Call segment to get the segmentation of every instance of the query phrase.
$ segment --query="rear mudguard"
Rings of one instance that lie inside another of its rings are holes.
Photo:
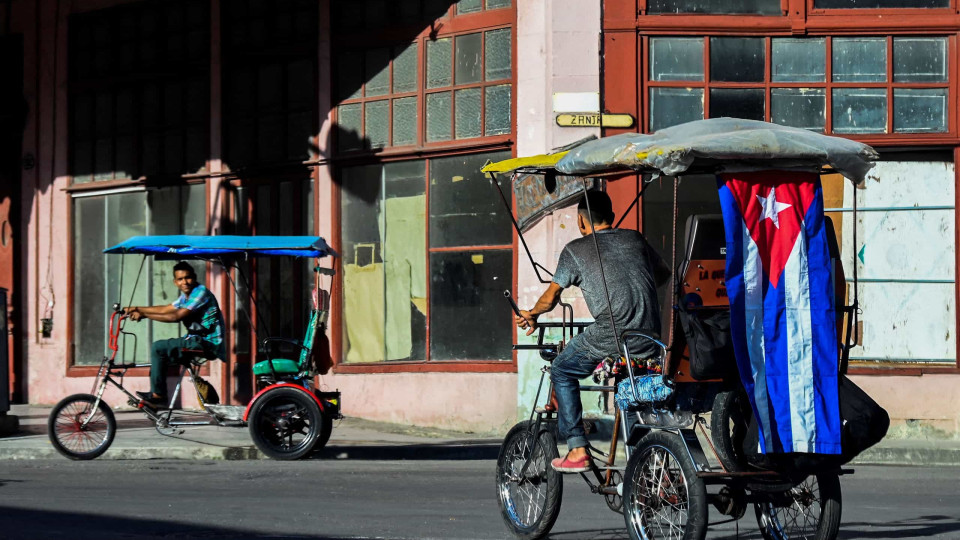
[[[300,385],[289,383],[278,383],[269,386],[258,392],[248,404],[243,417],[243,421],[247,422],[251,410],[254,404],[266,394],[278,388],[294,388],[304,393],[312,398],[316,403],[320,409],[321,413],[326,413],[326,407],[322,400],[320,400],[316,394]]]

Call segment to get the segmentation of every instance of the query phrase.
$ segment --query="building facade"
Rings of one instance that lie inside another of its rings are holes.
[[[170,263],[102,255],[103,248],[137,234],[321,234],[337,251],[333,299],[327,344],[334,366],[317,383],[343,391],[345,414],[380,420],[479,431],[502,431],[525,412],[542,360],[509,348],[517,337],[503,291],[510,290],[522,305],[533,304],[541,287],[523,254],[498,196],[478,170],[486,161],[542,153],[584,137],[660,128],[694,119],[722,116],[754,118],[855,138],[875,146],[883,156],[867,189],[856,191],[860,219],[851,221],[854,190],[836,177],[824,179],[828,208],[841,236],[848,278],[857,263],[862,314],[851,373],[900,420],[915,420],[952,432],[960,431],[960,397],[950,390],[957,381],[956,260],[957,50],[960,16],[957,0],[530,1],[526,0],[297,1],[233,0],[0,0],[0,119],[0,286],[10,290],[10,391],[14,400],[48,404],[90,387],[105,346],[105,323],[111,304],[161,304],[175,299]],[[312,263],[263,259],[234,270],[197,266],[202,280],[218,295],[227,321],[228,360],[207,368],[221,395],[238,404],[250,399],[257,336],[301,335],[308,308]],[[665,254],[670,251],[672,189],[656,184],[621,225],[642,229]],[[577,231],[572,211],[557,211],[526,236],[534,256],[548,268]],[[557,113],[627,113],[636,120],[632,128],[559,127]],[[124,348],[127,358],[146,363],[150,340],[178,335],[175,325],[140,323]],[[683,213],[710,212],[717,206],[706,179],[691,178],[677,191]],[[640,178],[609,182],[618,213],[626,211]],[[137,367],[126,374],[131,387],[146,388],[146,370]],[[118,394],[107,394],[109,404],[124,405]],[[589,315],[571,292],[580,316]]]

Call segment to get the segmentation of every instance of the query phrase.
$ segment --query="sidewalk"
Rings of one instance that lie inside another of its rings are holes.
[[[452,460],[496,459],[501,440],[473,434],[407,427],[352,418],[346,418],[335,423],[329,443],[316,457],[324,459],[359,459],[378,460],[411,459]],[[99,459],[175,459],[222,460],[267,459],[253,444],[247,427],[188,426],[181,435],[167,436],[158,433],[151,422],[141,413],[129,409],[114,411],[117,422],[117,433],[111,446]],[[50,444],[47,434],[47,418],[52,406],[13,405],[9,414],[19,416],[19,432],[0,438],[0,459],[64,459]]]
[[[496,460],[502,439],[496,437],[375,422],[354,418],[347,418],[335,423],[331,438],[326,447],[315,456],[322,459],[355,459],[378,460],[417,459],[424,460]],[[98,459],[178,459],[221,460],[266,459],[252,444],[247,428],[208,426],[190,426],[179,436],[160,435],[143,415],[133,410],[115,410],[118,428],[114,442],[108,451]],[[857,457],[851,465],[883,464],[891,465],[960,466],[960,439],[917,438],[905,439],[889,438]],[[0,459],[63,459],[50,444],[45,430],[50,407],[40,406],[14,405],[10,413],[19,417],[20,429],[16,434],[0,438]],[[609,445],[609,430],[599,423],[599,434],[591,435],[591,443],[602,450]]]

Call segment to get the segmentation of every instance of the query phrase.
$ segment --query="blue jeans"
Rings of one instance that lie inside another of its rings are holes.
[[[569,449],[587,447],[588,443],[582,421],[583,409],[580,397],[579,381],[592,373],[600,359],[595,358],[588,354],[579,344],[579,340],[571,340],[553,362],[551,369],[551,377],[558,404],[558,427],[559,437],[566,440]]]

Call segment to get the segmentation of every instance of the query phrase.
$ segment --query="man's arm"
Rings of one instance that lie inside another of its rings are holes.
[[[139,306],[141,307],[132,306],[125,308],[124,311],[129,314],[132,320],[137,321],[145,318],[161,322],[179,322],[190,314],[190,310],[185,308],[176,308],[171,304],[166,305],[152,306]]]
[[[520,329],[528,328],[526,335],[531,335],[537,328],[536,320],[539,315],[550,311],[555,308],[559,302],[563,288],[558,284],[551,282],[548,287],[538,300],[533,308],[529,310],[520,310],[520,316],[515,317],[516,324]]]

